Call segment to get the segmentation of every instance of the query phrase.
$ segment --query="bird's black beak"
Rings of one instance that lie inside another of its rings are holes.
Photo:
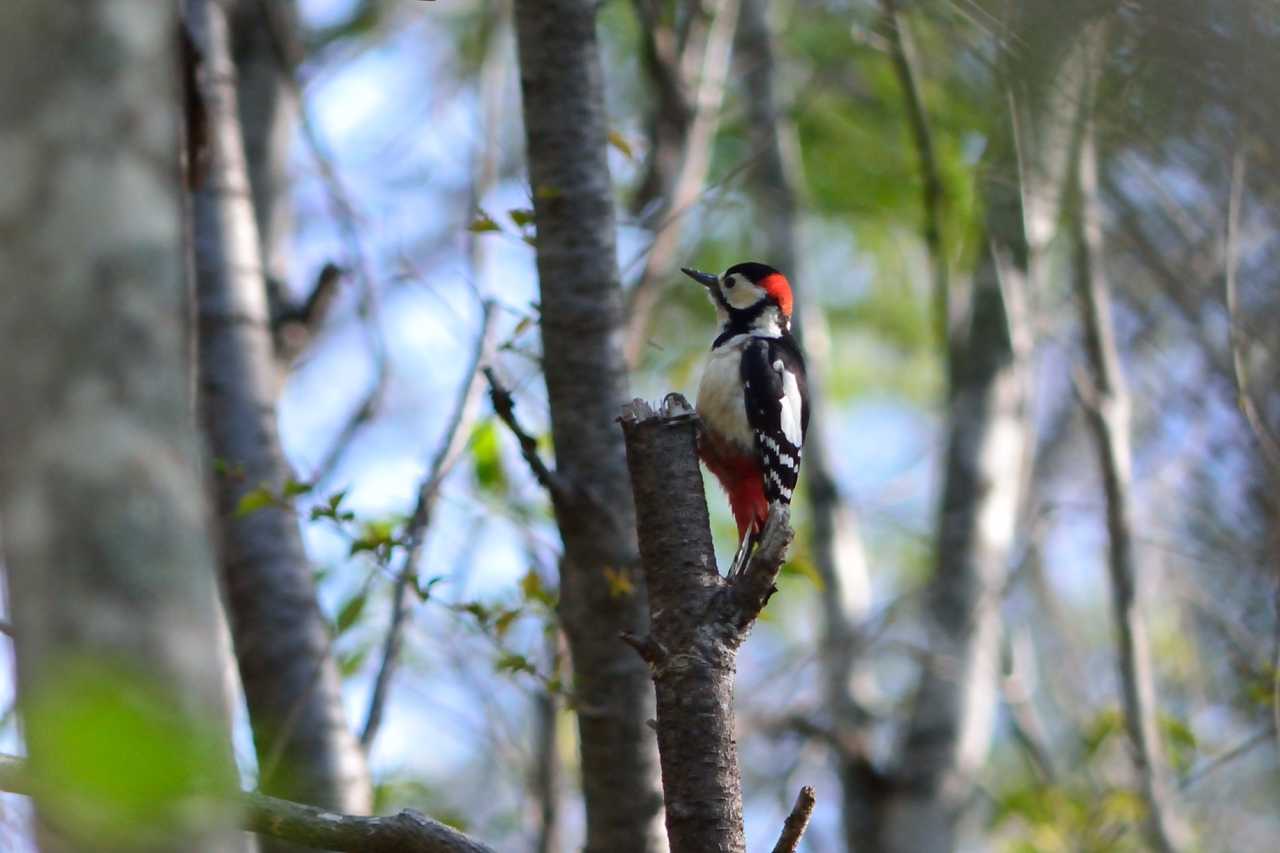
[[[708,288],[714,287],[719,283],[719,279],[716,275],[702,272],[689,268],[681,268],[682,272],[697,282]]]

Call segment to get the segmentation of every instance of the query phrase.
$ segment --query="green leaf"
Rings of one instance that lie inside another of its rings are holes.
[[[237,503],[234,513],[235,518],[242,518],[262,509],[272,506],[276,504],[276,497],[273,492],[264,486],[260,486],[243,494]]]
[[[482,627],[487,625],[491,615],[490,611],[482,602],[474,601],[460,605],[463,611],[472,615]]]
[[[1114,708],[1108,708],[1099,712],[1086,728],[1084,735],[1084,741],[1085,753],[1088,758],[1092,759],[1111,736],[1121,730],[1123,720],[1119,710]]]
[[[289,478],[285,483],[281,495],[282,498],[287,500],[310,492],[314,484],[302,482]]]
[[[478,424],[473,431],[470,442],[471,455],[476,482],[482,490],[497,494],[505,493],[506,483],[505,471],[502,462],[500,440],[493,419],[488,419]]]
[[[535,214],[534,210],[527,208],[516,208],[508,211],[508,215],[517,226],[524,227],[533,224],[535,220]]]
[[[530,568],[522,578],[520,584],[521,594],[525,601],[538,603],[553,609],[557,603],[555,594],[545,586],[539,573],[534,568]]]
[[[499,640],[503,639],[520,614],[519,609],[504,609],[499,612],[493,623],[493,629],[496,636]]]
[[[473,233],[498,232],[502,228],[484,211],[480,210],[472,221],[467,227],[467,230]]]
[[[36,789],[42,792],[41,809],[55,824],[69,849],[98,850],[153,849],[155,828],[192,817],[193,802],[212,803],[231,791],[224,763],[223,744],[212,719],[205,725],[174,709],[193,707],[191,702],[155,683],[144,673],[112,667],[102,659],[63,659],[52,661],[34,690],[25,698],[24,733],[32,758],[26,772]]]
[[[341,676],[345,679],[355,676],[362,668],[370,653],[371,646],[366,646],[338,656],[338,665]]]
[[[363,589],[341,606],[335,621],[336,634],[341,635],[351,628],[358,620],[367,602],[367,589]]]
[[[607,137],[608,143],[629,160],[634,159],[634,153],[631,146],[619,131],[615,130],[610,130]]]
[[[421,579],[415,579],[414,586],[416,592],[422,602],[426,602],[430,598],[433,587],[444,580],[444,576],[435,576],[428,579],[423,583]]]
[[[391,548],[398,544],[394,534],[397,522],[391,519],[367,520],[363,526],[360,534],[352,544],[349,554],[353,556],[363,551],[381,552],[380,556],[384,557],[388,556]]]
[[[495,670],[500,673],[507,672],[514,674],[523,672],[532,674],[536,672],[532,663],[524,656],[516,653],[506,652],[499,656],[495,663]]]

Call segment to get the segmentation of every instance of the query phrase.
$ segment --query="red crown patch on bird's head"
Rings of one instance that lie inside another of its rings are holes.
[[[783,315],[790,318],[793,308],[793,297],[788,279],[778,270],[768,265],[756,262],[747,262],[734,265],[725,271],[724,278],[734,275],[741,275],[763,290],[778,306]]]
[[[783,315],[790,318],[792,314],[793,304],[792,292],[789,282],[783,274],[776,272],[767,276],[758,283],[777,303]]]

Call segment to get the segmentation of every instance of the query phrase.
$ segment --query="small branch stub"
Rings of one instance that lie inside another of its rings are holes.
[[[816,802],[815,789],[811,786],[804,786],[799,793],[791,812],[785,821],[783,829],[777,842],[773,849],[773,853],[795,853],[812,815]]]

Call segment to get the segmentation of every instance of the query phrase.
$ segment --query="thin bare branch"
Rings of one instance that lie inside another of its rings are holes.
[[[1108,564],[1125,722],[1135,769],[1147,808],[1147,835],[1152,848],[1169,853],[1183,849],[1186,831],[1176,818],[1156,721],[1158,704],[1150,648],[1137,587],[1137,559],[1134,544],[1131,488],[1130,401],[1120,362],[1110,310],[1110,287],[1102,266],[1103,241],[1099,195],[1097,154],[1091,115],[1086,114],[1076,167],[1077,210],[1074,218],[1075,270],[1077,296],[1085,340],[1088,369],[1078,383],[1094,440],[1105,491],[1109,552]]]
[[[460,457],[471,425],[475,420],[482,388],[482,370],[493,356],[496,340],[496,310],[493,302],[485,302],[481,326],[471,361],[443,437],[417,493],[417,501],[405,533],[407,544],[403,562],[397,574],[392,596],[392,614],[384,640],[381,663],[375,679],[360,739],[366,751],[370,748],[381,724],[385,702],[398,659],[405,620],[417,596],[417,564],[432,517],[434,507],[444,480]]]
[[[332,219],[345,243],[347,257],[344,265],[354,276],[361,289],[357,309],[364,329],[366,342],[373,364],[374,378],[362,401],[350,414],[314,472],[312,482],[320,486],[332,475],[355,437],[374,417],[384,399],[390,376],[390,363],[380,324],[380,302],[361,232],[357,210],[311,115],[297,72],[297,59],[287,47],[288,41],[280,31],[280,23],[267,0],[258,0],[263,26],[267,29],[282,79],[296,104],[303,141],[312,158],[324,188]]]
[[[482,370],[490,387],[490,396],[495,413],[517,439],[524,459],[537,481],[551,496],[554,502],[558,497],[567,494],[568,486],[543,461],[539,452],[536,439],[527,432],[519,422],[514,412],[514,399],[511,392],[500,382],[492,368],[486,367]]]
[[[895,75],[901,87],[910,129],[918,160],[922,182],[923,236],[930,260],[933,282],[934,319],[939,340],[944,343],[949,337],[949,270],[943,236],[943,187],[934,147],[930,126],[919,87],[914,50],[895,0],[881,0],[883,22]]]
[[[1234,746],[1209,759],[1186,775],[1181,782],[1180,787],[1184,790],[1189,789],[1223,767],[1247,754],[1259,745],[1273,740],[1276,736],[1274,727],[1268,726],[1243,739],[1243,740]]]
[[[816,802],[814,787],[805,785],[800,791],[791,812],[785,821],[784,826],[778,841],[773,848],[773,853],[795,853],[812,815]]]
[[[1233,159],[1230,195],[1225,243],[1224,291],[1230,326],[1230,348],[1237,403],[1255,437],[1273,480],[1280,484],[1280,441],[1265,422],[1253,398],[1251,389],[1243,327],[1240,320],[1238,289],[1239,243],[1239,224],[1246,169],[1246,159],[1242,149],[1238,149]]]
[[[670,216],[674,212],[686,209],[697,200],[703,189],[710,163],[711,146],[719,123],[719,114],[724,97],[740,0],[719,0],[714,18],[708,28],[701,56],[701,69],[696,86],[682,79],[684,91],[693,90],[692,116],[688,123],[679,157],[679,166],[668,187],[661,188],[666,200],[658,217],[662,226],[656,229],[641,278],[628,293],[626,352],[627,362],[634,365],[638,361],[647,340],[650,321],[660,295],[676,265],[676,254],[680,246],[683,218]]]

